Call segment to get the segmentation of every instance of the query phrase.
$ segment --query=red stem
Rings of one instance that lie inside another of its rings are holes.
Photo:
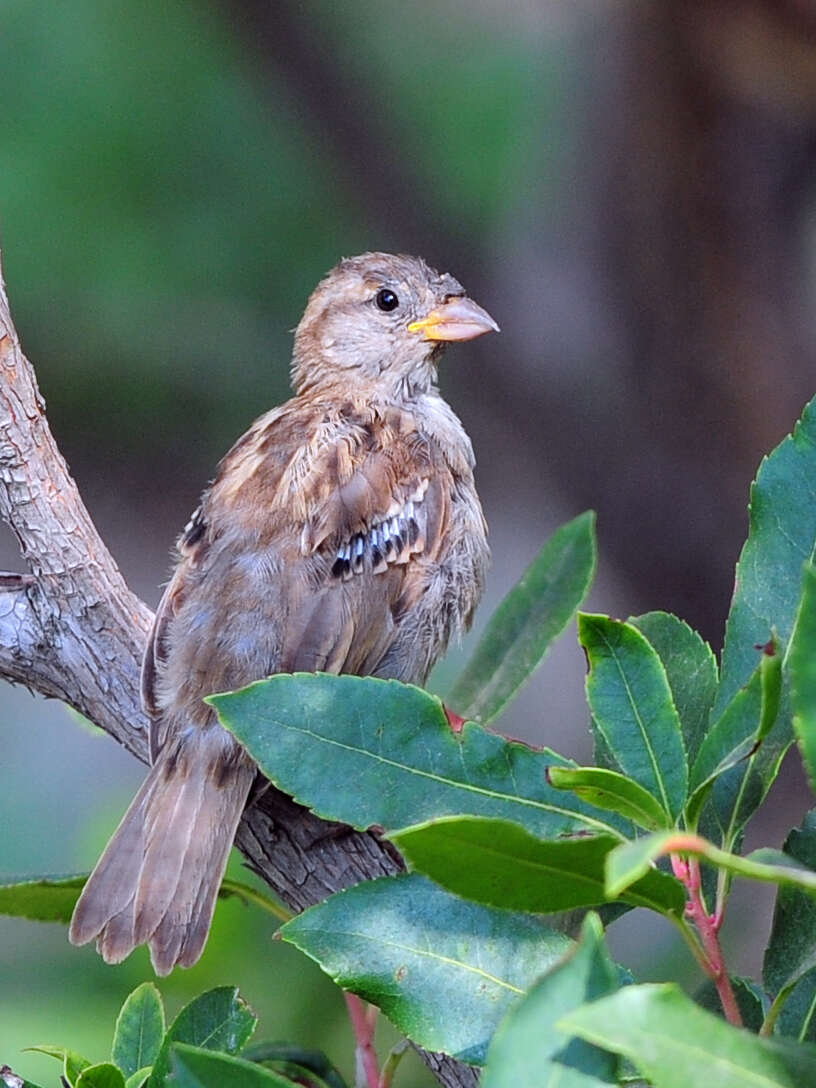
[[[708,913],[703,897],[699,860],[691,855],[685,861],[673,853],[671,857],[673,872],[685,885],[687,892],[686,914],[694,924],[699,934],[704,955],[701,962],[704,969],[714,981],[726,1019],[733,1025],[739,1027],[743,1026],[742,1018],[725,964],[719,937],[719,930],[723,920],[722,912],[712,915]]]
[[[372,1006],[367,1007],[366,1003],[354,994],[343,992],[356,1041],[356,1051],[358,1062],[365,1074],[368,1088],[378,1088],[380,1081],[379,1064],[373,1043],[376,1024],[377,1010]]]

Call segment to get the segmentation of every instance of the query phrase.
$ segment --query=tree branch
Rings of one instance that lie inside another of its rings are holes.
[[[0,677],[23,684],[41,694],[63,700],[106,731],[143,762],[147,763],[147,722],[139,702],[140,658],[152,618],[149,608],[131,592],[93,524],[50,431],[33,369],[22,351],[10,315],[5,287],[0,271],[0,514],[14,532],[30,574],[0,574]],[[271,787],[245,813],[235,841],[251,867],[287,905],[299,911],[358,881],[398,872],[400,864],[374,835],[350,831],[341,837],[329,833],[331,827]],[[472,1088],[477,1082],[475,1071],[447,1057],[421,1051],[424,1060],[447,1088]]]

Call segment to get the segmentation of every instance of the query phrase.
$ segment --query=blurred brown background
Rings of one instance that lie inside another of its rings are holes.
[[[502,325],[502,334],[448,353],[440,383],[473,437],[495,559],[481,623],[557,524],[590,506],[598,511],[602,565],[589,606],[621,616],[659,607],[679,613],[719,647],[746,520],[747,489],[759,461],[789,430],[816,387],[816,4],[805,0],[616,0],[380,1],[75,0],[44,5],[8,0],[0,14],[0,201],[6,280],[24,346],[36,365],[54,429],[92,511],[133,587],[155,605],[173,541],[220,456],[255,415],[286,396],[290,337],[311,287],[339,257],[372,248],[418,253],[457,276]],[[89,868],[142,772],[110,742],[82,730],[63,709],[8,688],[1,692],[4,786],[0,796],[0,876]],[[0,1059],[46,1084],[56,1083],[56,1067],[19,1049],[37,1042],[62,1042],[102,1059],[119,1001],[147,972],[146,958],[106,970],[89,950],[71,950],[59,928],[0,922]],[[213,983],[238,983],[263,1017],[258,1037],[290,1037],[324,1047],[348,1071],[352,1048],[334,988],[303,958],[269,939],[273,927],[251,912],[227,904],[203,964],[162,984],[172,1011],[187,997]],[[581,654],[569,634],[501,724],[506,731],[584,759],[589,751]],[[635,914],[618,923],[614,950],[644,978],[664,977],[686,959],[662,925]],[[735,969],[757,973],[772,899],[754,888],[736,898],[726,937]],[[773,793],[772,813],[750,839],[776,845],[809,803],[794,759]],[[20,568],[10,534],[3,531],[0,564]],[[405,1086],[428,1083],[418,1063],[400,1075]],[[452,676],[467,648],[443,665]]]

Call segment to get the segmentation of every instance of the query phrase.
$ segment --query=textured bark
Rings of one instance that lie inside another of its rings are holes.
[[[120,742],[141,761],[147,763],[147,722],[140,705],[139,678],[142,650],[152,618],[151,610],[131,592],[92,522],[49,429],[32,366],[24,356],[10,316],[5,288],[0,274],[0,514],[14,532],[30,572],[26,574],[0,574],[0,677],[24,684],[33,691],[65,701]],[[374,835],[349,831],[338,837],[335,826],[326,824],[271,787],[246,811],[235,842],[257,874],[294,910],[304,909],[334,892],[364,880],[397,872],[401,864]],[[420,1052],[441,1083],[452,1088],[467,1088],[478,1083],[475,1071],[445,1056]]]

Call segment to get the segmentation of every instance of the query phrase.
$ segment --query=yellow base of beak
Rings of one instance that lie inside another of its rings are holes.
[[[484,309],[467,297],[454,297],[437,307],[423,319],[409,324],[408,332],[423,332],[423,339],[430,341],[463,341],[472,339],[491,331],[500,331],[497,323]]]

